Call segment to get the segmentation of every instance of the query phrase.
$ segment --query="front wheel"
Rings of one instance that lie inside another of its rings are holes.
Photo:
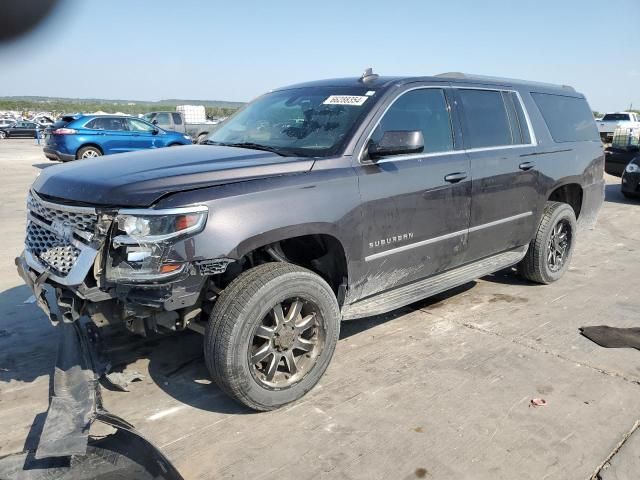
[[[544,284],[548,284],[560,279],[568,268],[575,244],[577,229],[577,224],[573,208],[566,203],[554,202],[547,202],[535,237],[531,242],[526,255],[517,267],[521,276],[531,281]]]
[[[205,358],[207,367],[219,387],[234,399],[255,410],[265,411],[272,410],[301,398],[318,382],[328,366],[336,346],[339,333],[339,308],[333,291],[323,279],[309,270],[287,263],[268,263],[246,271],[234,280],[220,295],[211,314],[205,337]]]
[[[2,131],[0,131],[0,139],[5,139],[7,136],[6,132]]]

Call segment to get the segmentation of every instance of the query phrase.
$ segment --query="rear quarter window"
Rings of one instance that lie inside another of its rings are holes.
[[[531,94],[545,121],[553,139],[556,143],[590,141],[600,141],[599,135],[591,109],[584,98],[565,96],[561,95],[537,93],[532,92]]]

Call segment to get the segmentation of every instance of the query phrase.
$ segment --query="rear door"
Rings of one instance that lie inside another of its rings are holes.
[[[108,117],[98,117],[86,124],[84,128],[91,131],[85,132],[87,139],[85,143],[95,143],[99,145],[105,155],[129,151],[130,136],[127,130],[127,125],[125,119],[121,117]]]
[[[519,95],[516,91],[508,89],[469,87],[454,87],[462,129],[463,142],[470,161],[472,197],[468,245],[465,262],[472,261],[527,244],[532,237],[536,226],[538,198],[538,172],[535,166],[535,137]]]
[[[468,158],[459,144],[456,123],[452,117],[448,88],[426,86],[409,88],[398,95],[386,109],[371,133],[368,142],[378,142],[386,131],[422,131],[425,144],[424,152],[415,154],[390,156],[369,163],[363,155],[355,166],[358,175],[362,201],[363,253],[362,271],[356,276],[368,279],[354,295],[361,298],[458,266],[464,259],[471,198],[471,178]]]

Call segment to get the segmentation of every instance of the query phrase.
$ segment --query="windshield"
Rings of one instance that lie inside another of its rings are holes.
[[[626,121],[630,120],[630,118],[629,114],[623,114],[619,113],[617,114],[607,114],[601,119],[604,121]]]
[[[258,98],[223,123],[220,128],[209,136],[208,144],[244,146],[248,148],[267,149],[283,155],[316,156],[320,157],[334,155],[341,150],[361,119],[374,103],[375,92],[365,87],[310,87],[272,92]]]

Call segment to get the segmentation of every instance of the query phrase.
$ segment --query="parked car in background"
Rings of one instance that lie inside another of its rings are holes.
[[[140,119],[128,116],[120,116],[108,115],[102,116],[90,115],[64,116],[54,123],[47,131],[44,152],[45,156],[51,160],[66,161],[139,150],[191,144],[191,138],[181,133],[167,131]]]
[[[611,145],[605,148],[605,170],[608,174],[621,177],[626,167],[632,159],[640,154],[640,128],[622,128],[615,131]]]
[[[382,314],[515,264],[523,278],[546,285],[559,280],[568,269],[576,244],[578,225],[592,226],[604,199],[602,144],[586,97],[569,87],[451,73],[432,77],[379,77],[368,71],[361,77],[312,82],[272,91],[253,101],[208,137],[207,144],[184,147],[177,156],[166,150],[130,153],[108,161],[80,162],[42,171],[29,192],[25,250],[15,265],[47,315],[44,282],[55,288],[61,317],[72,322],[85,312],[98,326],[121,327],[137,333],[191,329],[204,334],[204,358],[211,375],[223,391],[254,410],[270,410],[301,398],[319,381],[330,361],[338,340],[341,321]]]
[[[640,119],[637,113],[631,112],[618,112],[614,113],[608,113],[604,115],[602,119],[597,122],[598,129],[602,140],[605,143],[611,143],[612,141],[615,130],[621,128],[640,128]]]
[[[37,124],[33,122],[23,121],[19,121],[10,125],[0,128],[0,139],[9,138],[37,138],[37,137],[43,129]]]
[[[640,199],[640,155],[637,151],[636,154],[625,167],[621,177],[621,193],[627,198]]]
[[[189,134],[195,143],[203,143],[206,139],[208,135],[216,129],[219,122],[213,121],[207,121],[199,123],[190,123],[186,121],[184,114],[180,112],[159,111],[145,114],[143,118],[148,121],[164,129]]]

